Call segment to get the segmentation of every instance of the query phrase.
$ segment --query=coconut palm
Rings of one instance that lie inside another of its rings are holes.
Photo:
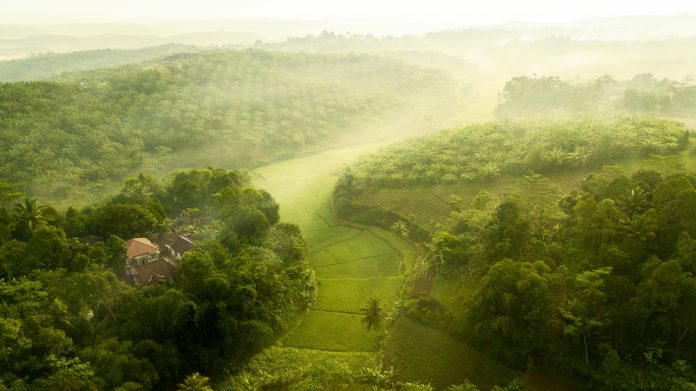
[[[380,303],[379,299],[372,297],[368,299],[366,306],[362,307],[360,311],[364,316],[362,322],[366,324],[368,330],[376,330],[381,329],[382,325],[385,315],[384,310]]]
[[[186,377],[183,383],[177,384],[177,391],[213,391],[212,387],[209,384],[209,378],[200,374],[197,372]]]
[[[39,203],[36,199],[32,199],[27,197],[21,202],[15,205],[14,212],[19,224],[28,228],[30,232],[33,232],[35,228],[50,221],[50,209],[45,205]]]

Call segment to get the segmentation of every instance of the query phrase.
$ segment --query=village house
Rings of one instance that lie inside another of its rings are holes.
[[[157,244],[163,252],[179,261],[185,253],[197,247],[195,246],[197,245],[184,235],[177,233],[172,233],[172,234],[160,236],[156,241]]]
[[[126,241],[127,253],[127,263],[123,274],[122,279],[131,284],[138,285],[147,285],[172,282],[180,267],[177,261],[180,259],[180,252],[178,257],[173,254],[169,256],[162,254],[159,247],[148,239],[143,237],[128,239],[130,240]],[[184,247],[176,247],[185,252]],[[168,254],[171,250],[167,249]]]

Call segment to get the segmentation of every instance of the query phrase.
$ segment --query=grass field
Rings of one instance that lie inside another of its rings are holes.
[[[299,348],[305,348],[330,351],[355,351],[368,352],[376,350],[376,331],[368,331],[362,321],[362,316],[343,312],[313,310],[307,312],[293,330],[286,335],[281,341],[281,345]]]
[[[443,389],[452,384],[461,384],[467,379],[476,385],[482,390],[488,390],[497,385],[503,385],[516,376],[515,372],[499,364],[440,331],[426,327],[404,317],[400,317],[397,321],[388,340],[385,355],[385,361],[387,365],[392,366],[399,377],[406,380],[429,383],[438,389]]]
[[[360,308],[364,305],[363,297],[372,296],[379,298],[382,303],[388,305],[395,299],[400,291],[403,284],[403,278],[399,276],[395,277],[381,278],[347,279],[321,279],[319,287],[321,294],[313,308],[317,310],[329,310],[352,313],[359,313]]]
[[[330,206],[330,198],[334,184],[343,167],[355,160],[357,156],[377,149],[384,144],[371,144],[333,150],[303,158],[286,161],[254,170],[256,184],[272,193],[281,206],[281,218],[285,221],[298,224],[308,244],[307,259],[315,268],[319,282],[318,298],[314,306],[280,342],[283,346],[331,351],[375,351],[376,333],[367,331],[359,311],[369,297],[377,297],[386,305],[390,305],[399,293],[405,280],[402,273],[413,264],[413,249],[405,242],[392,233],[376,228],[345,226],[333,216]]]

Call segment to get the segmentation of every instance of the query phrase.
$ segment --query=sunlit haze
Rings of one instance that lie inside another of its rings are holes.
[[[382,1],[360,0],[349,1],[303,0],[296,1],[272,0],[241,1],[207,0],[192,1],[188,0],[31,0],[24,1],[3,0],[0,23],[36,23],[153,21],[174,20],[204,20],[230,18],[255,18],[314,19],[326,18],[339,19],[360,19],[383,22],[449,26],[456,25],[489,24],[513,21],[558,22],[593,17],[610,17],[628,15],[691,13],[696,12],[696,2],[687,0],[639,1],[572,0],[568,1],[543,0],[517,1],[504,0],[480,1],[437,0],[429,1]]]

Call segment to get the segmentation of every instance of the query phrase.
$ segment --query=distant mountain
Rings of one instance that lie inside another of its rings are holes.
[[[31,54],[48,53],[58,53],[102,49],[132,49],[169,44],[178,44],[204,46],[217,45],[248,45],[265,37],[254,33],[225,31],[206,31],[164,36],[128,34],[108,34],[84,36],[58,35],[37,35],[14,39],[0,39],[0,59],[12,59],[24,57]]]

